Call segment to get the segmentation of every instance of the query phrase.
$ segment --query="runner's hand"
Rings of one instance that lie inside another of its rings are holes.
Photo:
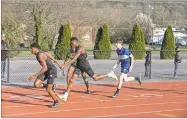
[[[66,65],[62,65],[61,68],[63,71],[65,69]]]
[[[32,81],[30,80],[36,79],[36,76],[35,75],[31,75],[28,79],[28,80]]]

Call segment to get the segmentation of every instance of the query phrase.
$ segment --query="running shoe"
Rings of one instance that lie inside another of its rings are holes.
[[[50,106],[52,107],[50,108],[56,108],[59,104],[58,100],[54,101],[54,104]]]
[[[116,98],[118,95],[119,94],[115,92],[113,96],[112,97],[112,98]]]
[[[110,71],[112,72],[108,73],[108,76],[115,79],[116,80],[118,80],[118,78],[114,72],[115,71]]]
[[[139,76],[134,79],[138,81],[140,85],[142,84],[141,79],[141,74],[139,74]]]
[[[65,94],[61,96],[61,95],[56,94],[58,98],[64,101],[65,103],[67,101],[68,97],[69,96]]]
[[[89,90],[88,89],[86,93],[89,94],[92,92]]]

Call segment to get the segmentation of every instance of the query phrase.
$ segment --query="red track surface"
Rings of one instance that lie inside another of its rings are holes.
[[[84,93],[85,89],[85,85],[74,85],[71,93],[67,102],[60,101],[61,105],[56,108],[51,108],[47,107],[53,103],[44,89],[40,89],[20,87],[2,87],[2,118],[11,118],[15,117],[22,118],[31,117],[35,118],[38,117],[42,118],[53,117],[90,117],[108,117],[112,118],[121,117],[170,117],[183,117],[183,118],[187,117],[187,82],[162,82],[144,83],[141,87],[135,82],[130,83],[126,83],[121,90],[120,95],[114,99],[110,97],[116,89],[116,86],[112,85],[91,85],[92,93],[88,95]],[[61,92],[66,86],[57,86],[57,93]]]

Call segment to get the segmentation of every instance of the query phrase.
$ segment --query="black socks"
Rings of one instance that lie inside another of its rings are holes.
[[[55,99],[54,103],[58,103],[60,101],[56,100]]]
[[[120,89],[117,88],[116,93],[118,94],[120,90]]]

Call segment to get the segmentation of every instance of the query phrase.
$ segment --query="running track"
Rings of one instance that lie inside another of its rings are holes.
[[[84,117],[88,118],[103,117],[108,118],[129,117],[158,117],[156,118],[165,117],[169,117],[173,118],[180,117],[187,118],[187,81],[179,82],[150,82],[144,83],[140,87],[136,82],[132,82],[125,84],[121,90],[119,97],[112,99],[111,96],[116,88],[115,85],[104,84],[100,85],[92,84],[91,87],[92,94],[85,94],[85,85],[74,85],[68,101],[65,104],[62,100],[60,106],[56,108],[50,108],[47,106],[52,104],[52,100],[48,96],[47,92],[43,89],[37,89],[30,87],[6,87],[2,87],[2,118],[13,118],[15,117],[20,118],[24,118],[28,117],[33,118],[40,118],[65,117],[75,117],[79,118]],[[57,93],[62,92],[65,86],[57,86]]]

